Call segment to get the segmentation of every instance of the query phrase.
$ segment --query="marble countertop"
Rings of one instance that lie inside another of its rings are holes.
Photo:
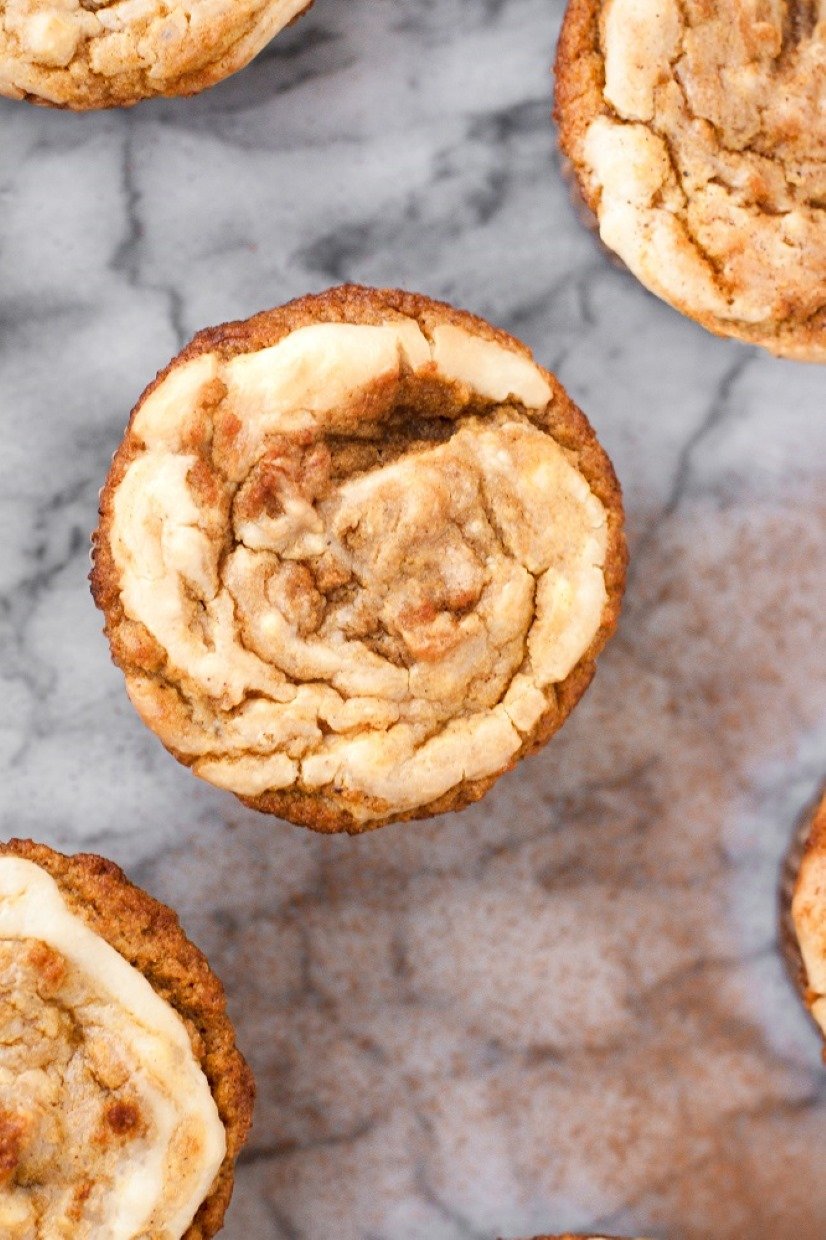
[[[713,338],[660,303],[608,261],[571,211],[550,127],[550,64],[563,5],[559,0],[324,0],[239,76],[197,100],[153,102],[126,113],[73,117],[6,102],[0,108],[0,521],[1,831],[106,853],[179,913],[226,983],[241,1042],[259,1077],[258,1114],[224,1235],[230,1240],[477,1240],[570,1228],[648,1234],[668,1240],[820,1240],[826,1232],[826,1085],[817,1038],[788,983],[776,946],[777,869],[795,820],[826,769],[826,373]],[[526,339],[589,414],[615,463],[626,494],[633,565],[623,622],[584,701],[557,739],[468,812],[359,839],[323,838],[256,815],[183,771],[136,719],[110,657],[85,581],[98,491],[132,404],[148,380],[195,330],[346,279],[414,287],[476,310]]]

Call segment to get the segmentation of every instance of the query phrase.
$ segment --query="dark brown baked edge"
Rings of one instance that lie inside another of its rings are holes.
[[[584,207],[597,221],[600,193],[583,169],[582,146],[589,124],[600,115],[615,115],[604,99],[605,73],[599,35],[599,19],[605,0],[569,0],[559,37],[553,72],[555,81],[553,116],[559,134],[559,145]],[[803,361],[824,360],[813,356],[816,350],[821,356],[826,348],[826,305],[810,319],[752,324],[736,320],[722,320],[712,315],[697,313],[689,307],[666,301],[671,306],[715,335],[761,346],[779,355]]]
[[[29,840],[13,839],[0,845],[0,855],[16,856],[35,863],[55,880],[69,908],[145,977],[157,994],[181,1016],[188,1031],[194,1052],[206,1076],[226,1131],[227,1153],[208,1197],[204,1200],[182,1240],[210,1240],[221,1228],[233,1192],[235,1161],[248,1136],[253,1114],[255,1087],[251,1071],[236,1045],[234,1028],[228,1016],[224,989],[202,952],[189,941],[173,911],[133,884],[115,864],[95,854],[65,855]]]
[[[600,626],[589,647],[567,678],[555,686],[552,703],[507,765],[498,774],[460,784],[432,802],[409,811],[363,821],[341,809],[323,803],[323,796],[292,790],[277,791],[250,798],[234,794],[247,806],[319,832],[358,834],[396,822],[409,821],[463,809],[483,797],[503,773],[513,768],[521,758],[538,750],[560,728],[593,679],[597,657],[616,629],[624,590],[628,561],[620,487],[611,463],[587,419],[552,373],[537,367],[552,389],[552,399],[542,421],[543,428],[575,459],[577,467],[606,510],[608,529],[605,582],[608,597]],[[90,578],[93,597],[105,616],[104,631],[110,641],[114,661],[126,671],[113,647],[112,632],[122,616],[118,573],[109,544],[114,495],[136,450],[129,433],[133,422],[143,403],[176,367],[205,353],[216,352],[223,360],[269,347],[299,328],[321,322],[380,324],[388,321],[388,314],[416,320],[423,329],[448,323],[515,350],[536,364],[530,349],[511,335],[472,314],[426,296],[395,289],[377,289],[345,284],[320,294],[306,296],[242,321],[231,322],[199,332],[146,389],[134,409],[100,496],[100,524],[93,537],[93,566]],[[190,766],[193,759],[169,749],[182,764]]]
[[[826,851],[826,786],[802,813],[795,827],[791,843],[782,863],[779,893],[779,922],[778,933],[781,952],[789,975],[808,1011],[810,1006],[811,996],[807,975],[792,914],[792,907],[804,858],[810,853]],[[822,1035],[822,1030],[812,1016],[813,1022]]]
[[[89,92],[87,96],[80,96],[71,102],[58,103],[27,91],[13,97],[19,101],[56,111],[87,112],[118,108],[131,108],[147,99],[193,97],[213,87],[249,66],[264,49],[250,55],[239,61],[232,59],[232,44],[220,57],[177,79],[174,83],[165,83],[163,91],[151,92],[136,90],[121,96],[108,87],[109,79],[104,75],[98,75],[102,86],[98,92]],[[315,0],[307,0],[306,6],[275,33],[274,38],[301,19],[314,6]],[[236,42],[240,42],[247,32],[243,33]]]

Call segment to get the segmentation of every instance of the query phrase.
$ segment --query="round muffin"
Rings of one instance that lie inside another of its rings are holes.
[[[0,94],[41,104],[79,110],[131,105],[147,97],[191,95],[213,85],[245,66],[274,36],[310,6],[313,0],[7,0],[0,4]]]
[[[807,1006],[822,1032],[826,1035],[826,792],[813,810],[806,814],[797,832],[787,859],[781,895],[781,937],[792,975]]]
[[[249,1070],[236,1047],[222,988],[201,953],[187,940],[174,913],[133,886],[113,864],[93,855],[65,856],[26,840],[0,844],[0,1166],[0,1232],[5,1240],[27,1240],[36,1235],[135,1240],[149,1236],[206,1240],[220,1230],[232,1192],[235,1161],[250,1127],[254,1090]]]
[[[583,197],[598,219],[602,239],[649,289],[711,331],[763,346],[776,354],[809,361],[826,361],[826,21],[816,5],[747,4],[734,0],[571,0],[562,29],[556,64],[556,113],[562,149],[573,165]]]
[[[421,296],[348,286],[199,334],[140,398],[102,493],[91,583],[114,655],[139,715],[179,760],[255,808],[319,830],[358,832],[384,823],[462,808],[482,796],[498,776],[551,737],[584,691],[617,618],[626,567],[620,494],[611,466],[585,418],[523,345],[479,319]]]

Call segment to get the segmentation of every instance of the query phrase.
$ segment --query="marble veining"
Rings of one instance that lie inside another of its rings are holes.
[[[826,768],[826,375],[710,336],[663,305],[608,260],[572,211],[550,124],[549,74],[562,0],[318,0],[312,12],[235,78],[194,101],[156,101],[123,113],[74,117],[7,102],[0,106],[0,629],[1,831],[106,852],[179,913],[226,981],[242,1044],[259,1076],[258,1114],[224,1235],[231,1240],[482,1240],[569,1228],[649,1234],[667,1240],[819,1240],[826,1232],[826,1083],[816,1037],[787,982],[775,942],[777,869],[794,821]],[[483,803],[453,818],[387,829],[359,840],[321,838],[253,814],[181,770],[136,719],[110,660],[85,580],[98,491],[131,407],[147,381],[195,330],[345,279],[410,286],[479,311],[526,339],[587,411],[614,460],[626,494],[633,564],[624,618],[587,697],[552,746],[503,780]]]

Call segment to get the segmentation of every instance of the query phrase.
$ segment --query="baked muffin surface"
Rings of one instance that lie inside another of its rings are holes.
[[[801,360],[826,361],[826,24],[813,5],[687,0],[572,0],[566,16],[557,57],[556,113],[563,149],[573,164],[583,195],[599,220],[602,239],[651,290],[713,331],[759,344],[776,353]]]
[[[7,0],[0,4],[0,94],[76,110],[128,105],[154,95],[186,95],[196,93],[232,74],[251,60],[276,33],[307,9],[313,0],[133,0]]]
[[[231,1193],[234,1160],[249,1128],[253,1093],[250,1075],[236,1048],[220,985],[199,952],[186,940],[174,915],[134,886],[111,864],[93,856],[66,857],[23,840],[0,846],[0,1206],[0,1231],[11,1240],[70,1234],[78,1240],[105,1234],[119,1240],[148,1235],[204,1240],[219,1231]]]
[[[824,794],[802,834],[805,844],[803,849],[793,848],[790,863],[795,878],[791,903],[791,921],[799,955],[793,962],[802,966],[799,978],[806,1004],[826,1037],[826,794]]]
[[[262,809],[318,829],[357,831],[395,819],[459,808],[482,795],[498,775],[555,731],[591,679],[594,658],[616,623],[625,565],[620,494],[609,463],[582,414],[518,342],[469,315],[412,294],[346,287],[198,336],[139,402],[103,493],[92,580],[116,661],[124,669],[131,701],[172,752],[200,775]]]

